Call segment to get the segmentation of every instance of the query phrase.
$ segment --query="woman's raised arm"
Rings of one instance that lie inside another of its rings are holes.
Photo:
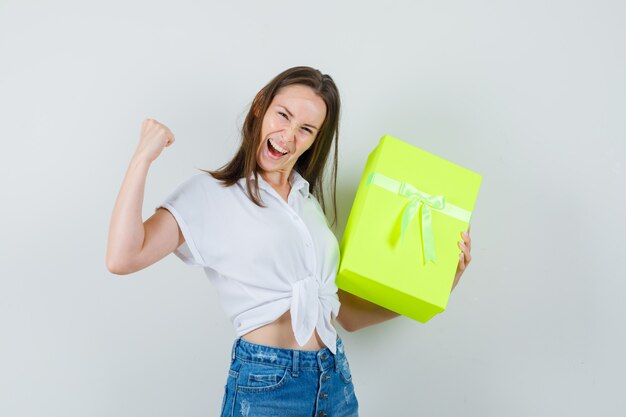
[[[159,209],[143,224],[142,217],[142,207],[147,174],[151,163],[159,156],[163,149],[174,142],[174,135],[167,127],[152,119],[146,119],[142,124],[140,141],[130,162],[119,193],[116,200],[111,218],[107,245],[106,262],[107,269],[114,274],[128,274],[142,269],[154,263],[170,253],[182,243],[184,239],[175,219],[167,210]]]

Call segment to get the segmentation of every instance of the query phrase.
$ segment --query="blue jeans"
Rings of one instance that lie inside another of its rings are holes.
[[[221,417],[227,417],[358,417],[358,402],[356,398],[349,365],[344,350],[342,339],[338,337],[336,356],[326,347],[317,351],[295,350],[255,344],[238,337],[233,343],[231,361],[222,404]]]

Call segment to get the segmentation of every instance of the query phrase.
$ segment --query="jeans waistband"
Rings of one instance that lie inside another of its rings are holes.
[[[316,351],[290,349],[258,344],[250,342],[240,337],[234,341],[232,349],[231,364],[235,357],[245,361],[292,368],[297,374],[297,369],[314,369],[325,370],[333,366],[337,371],[342,363],[344,354],[344,347],[340,335],[336,342],[336,355],[333,355],[329,348],[325,347]]]

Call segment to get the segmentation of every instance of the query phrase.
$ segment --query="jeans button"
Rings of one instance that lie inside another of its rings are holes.
[[[326,417],[327,415],[324,411],[320,411],[318,414],[319,417]]]
[[[328,394],[326,393],[321,393],[320,396],[320,398],[328,398]]]
[[[324,382],[328,380],[329,378],[330,380],[330,376],[328,375],[323,375],[322,378],[322,382]]]
[[[321,355],[321,359],[324,360],[328,359],[328,357],[325,353]]]

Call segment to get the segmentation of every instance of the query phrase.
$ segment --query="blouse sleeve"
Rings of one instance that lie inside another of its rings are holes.
[[[178,248],[174,250],[174,254],[188,265],[193,266],[206,267],[205,257],[207,246],[207,234],[210,228],[210,217],[208,207],[208,200],[205,173],[194,175],[177,186],[165,199],[161,204],[155,207],[155,211],[160,208],[165,208],[174,216],[181,230],[185,240]]]

